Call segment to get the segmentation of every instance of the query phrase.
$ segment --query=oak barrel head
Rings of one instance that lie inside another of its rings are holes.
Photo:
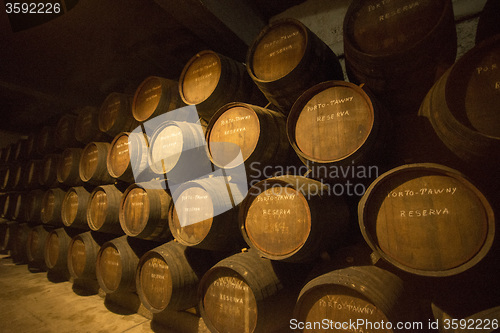
[[[396,116],[403,114],[410,114],[417,110],[429,89],[438,77],[455,62],[457,50],[457,37],[451,0],[428,1],[416,1],[406,0],[394,2],[357,0],[351,2],[345,17],[343,29],[344,41],[344,52],[346,59],[346,70],[350,81],[357,84],[364,83],[384,105]]]
[[[160,254],[148,253],[145,258],[141,258],[136,278],[138,286],[137,288],[143,304],[152,311],[158,312],[166,308],[170,301],[172,294],[172,278],[169,267],[164,258]]]
[[[79,201],[78,194],[74,190],[70,189],[66,194],[63,201],[62,205],[62,209],[61,211],[63,223],[67,226],[71,226],[76,219],[79,208]]]
[[[26,168],[26,170],[24,182],[25,187],[29,189],[33,189],[38,187],[41,185],[45,185],[40,182],[40,178],[42,174],[43,170],[43,160],[31,160],[27,163]],[[15,177],[15,173],[11,173],[12,176]]]
[[[275,186],[268,189],[256,197],[248,209],[244,225],[246,233],[252,244],[261,251],[273,257],[285,257],[291,255],[302,247],[307,240],[311,229],[311,218],[310,209],[306,199],[301,193],[294,189],[286,187],[279,187]],[[298,221],[294,224],[292,221]]]
[[[81,239],[77,238],[72,240],[68,252],[68,267],[71,274],[74,278],[79,278],[83,277],[85,269],[87,258],[85,243]]]
[[[57,186],[58,183],[57,178],[57,169],[61,159],[61,154],[49,154],[44,157],[41,164],[41,171],[39,174],[39,183],[44,186],[51,187]]]
[[[122,259],[119,252],[116,247],[111,244],[105,244],[101,249],[97,258],[96,269],[98,280],[101,287],[105,292],[109,293],[113,293],[119,288],[122,275]]]
[[[380,323],[394,323],[399,320],[409,320],[409,318],[402,317],[400,309],[402,305],[403,295],[403,281],[395,275],[374,266],[354,266],[343,269],[335,270],[319,276],[306,284],[301,291],[296,303],[293,317],[298,322],[305,322],[310,323],[327,321],[327,327],[322,326],[321,329],[308,327],[299,331],[304,332],[311,332],[344,331],[341,325],[357,322],[356,328],[361,331],[386,332],[405,332],[405,330],[397,330],[394,324],[389,327]],[[373,326],[378,324],[375,329],[369,327],[370,323]]]
[[[28,192],[26,210],[26,215],[27,221],[34,223],[38,223],[40,219],[41,210],[43,201],[44,191],[39,189],[35,189]]]
[[[258,316],[257,303],[256,298],[252,290],[243,277],[237,273],[229,270],[211,273],[204,282],[202,292],[203,298],[204,316],[218,332],[254,332],[257,324]]]
[[[103,189],[95,188],[91,194],[87,210],[87,217],[89,226],[93,231],[98,231],[102,228],[105,223],[108,212],[108,202],[107,193]]]
[[[110,138],[106,134],[99,129],[99,116],[98,109],[93,107],[88,106],[79,110],[79,113],[76,121],[75,128],[75,137],[80,143],[87,144],[92,141],[106,141]]]
[[[101,287],[106,293],[125,292],[136,292],[136,285],[135,276],[140,257],[149,250],[157,246],[159,243],[150,242],[132,238],[127,236],[122,236],[106,242],[102,245],[97,255],[96,270],[96,274],[98,282]]]
[[[259,80],[266,81],[274,81],[279,79],[290,73],[299,64],[303,57],[306,49],[307,41],[307,34],[301,26],[295,22],[291,21],[287,21],[276,25],[262,34],[253,51],[250,65],[253,73]]]
[[[99,156],[99,152],[98,148],[95,144],[91,143],[84,148],[80,162],[80,176],[83,181],[87,181],[92,178],[97,171],[98,165]]]
[[[57,180],[61,183],[65,185],[72,186],[77,186],[83,184],[83,182],[80,177],[79,171],[79,167],[83,149],[79,148],[67,148],[62,152],[60,161],[57,167]]]
[[[46,269],[46,266],[44,257],[45,245],[47,241],[47,238],[51,229],[49,229],[45,226],[39,225],[32,228],[31,229],[28,236],[27,247],[27,256],[29,264],[38,268],[42,270]]]
[[[180,79],[179,86],[179,91],[183,101],[189,105],[199,104],[205,101],[213,93],[217,86],[221,77],[221,62],[217,53],[210,51],[205,51],[199,53],[186,64]]]
[[[282,270],[279,264],[260,257],[255,251],[251,250],[230,256],[220,261],[203,275],[198,289],[200,312],[207,326],[212,332],[275,332],[288,326],[298,292],[298,288],[289,282],[286,277],[294,274],[301,275],[298,268],[293,273],[289,270]]]
[[[443,12],[445,5],[445,1],[422,1],[418,2],[411,0],[406,0],[395,2],[383,2],[376,0],[369,0],[367,1],[356,1],[351,10],[350,15],[346,16],[346,34],[351,42],[363,53],[375,55],[388,55],[402,53],[403,51],[411,48],[429,34],[439,21]]]
[[[316,85],[307,90],[294,104],[287,120],[287,133],[291,145],[303,163],[311,169],[315,177],[328,178],[330,171],[327,167],[336,166],[369,163],[381,149],[385,141],[386,131],[386,125],[383,112],[366,92],[358,86],[351,83],[340,81],[328,81]]]
[[[132,131],[137,125],[137,121],[133,118],[131,108],[131,96],[124,94],[115,92],[108,95],[100,107],[98,121],[100,131],[101,131],[112,137],[124,131]]]
[[[288,175],[266,179],[255,184],[250,189],[240,208],[239,221],[240,230],[248,245],[258,251],[261,256],[274,260],[280,260],[294,262],[305,262],[314,260],[325,250],[339,247],[347,229],[349,212],[345,203],[341,198],[329,195],[328,186],[318,181],[299,176]]]
[[[124,193],[124,196],[121,204],[120,213],[121,221],[123,221],[122,228],[131,236],[139,235],[145,228],[148,222],[151,209],[147,191],[143,188],[139,187],[134,187]]]
[[[231,182],[229,177],[210,177],[187,182],[178,187],[172,194],[172,202],[169,209],[168,216],[169,227],[173,237],[183,245],[204,249],[218,251],[230,251],[239,248],[244,242],[238,229],[237,218],[239,204],[243,199],[241,184]]]
[[[500,84],[498,79],[500,71],[500,37],[498,36],[493,38],[489,39],[478,45],[464,55],[452,68],[446,84],[445,92],[446,103],[452,114],[461,124],[476,132],[480,135],[494,141],[495,147],[500,147],[500,116],[498,110],[498,106],[500,102]]]
[[[150,149],[150,162],[152,170],[156,173],[161,174],[170,172],[178,162],[183,151],[184,143],[182,129],[172,124],[171,126],[166,126],[160,131],[158,131],[152,141]]]
[[[38,155],[43,155],[54,152],[58,149],[55,145],[55,139],[54,134],[55,128],[52,126],[43,126],[38,135],[36,139],[36,146]]]
[[[337,57],[328,46],[303,24],[299,21],[294,19],[281,19],[272,22],[261,31],[250,47],[247,54],[247,70],[250,76],[269,101],[286,115],[295,101],[305,90],[318,83],[329,80],[339,80],[343,79],[342,69]]]
[[[129,138],[129,133],[125,132],[117,135],[112,142],[110,149],[107,156],[107,165],[108,171],[111,176],[115,178],[119,178],[124,176],[126,171],[130,168]]]
[[[223,113],[217,112],[212,119],[207,131],[207,142],[212,161],[218,166],[233,167],[238,161],[237,156],[241,153],[244,162],[246,161],[254,151],[259,141],[260,134],[260,122],[255,112],[250,107],[246,107],[242,104],[238,104],[231,107],[225,108]]]
[[[132,104],[132,112],[133,116],[137,121],[142,122],[169,111],[174,110],[184,105],[179,95],[178,82],[168,79],[154,76],[150,76],[144,80],[136,90]]]
[[[355,86],[347,83],[336,82],[330,84],[326,84],[310,93],[307,102],[304,98],[299,102],[291,115],[289,131],[299,153],[308,158],[323,162],[333,162],[347,158],[359,149],[365,143],[373,128],[375,119],[373,106],[370,100],[362,90]]]
[[[87,206],[86,214],[88,225],[91,230],[114,234],[123,234],[123,231],[120,225],[119,216],[120,201],[121,201],[123,193],[114,185],[102,185],[94,188],[90,195]]]
[[[59,188],[53,188],[45,191],[42,201],[42,207],[40,215],[42,223],[46,224],[57,225],[55,226],[62,225],[61,207],[66,192]]]
[[[107,158],[111,145],[106,142],[91,142],[83,149],[79,166],[79,172],[81,180],[85,182],[97,185],[106,184],[110,184],[114,182],[114,178],[109,173],[107,167]]]
[[[107,165],[108,173],[115,178],[130,183],[139,182],[141,179],[145,181],[152,179],[153,175],[149,168],[148,159],[149,141],[148,137],[141,132],[122,132],[115,137],[112,142],[107,157]]]
[[[359,224],[364,237],[372,249],[388,262],[405,271],[422,276],[449,276],[463,272],[478,263],[488,252],[493,242],[495,230],[495,221],[492,208],[482,193],[458,172],[443,166],[434,164],[415,164],[398,167],[382,175],[370,186],[360,202],[358,208]]]
[[[199,244],[206,238],[210,231],[214,218],[214,203],[209,193],[203,187],[191,187],[181,192],[176,202],[175,206],[171,205],[171,213],[170,228],[173,235],[180,243],[189,246],[193,246]],[[178,212],[183,212],[182,218],[179,218]]]
[[[71,236],[75,233],[69,229],[67,230],[63,228],[59,228],[51,231],[47,237],[45,245],[44,252],[45,263],[48,270],[62,276],[66,276],[68,272],[67,258],[68,248],[72,238]]]
[[[160,187],[165,185],[161,182],[152,182],[148,183],[139,183],[130,185],[124,193],[120,205],[119,215],[120,223],[124,232],[129,236],[152,240],[165,240],[170,237],[170,233],[168,229],[168,222],[167,217],[171,199],[171,195],[164,189]]]
[[[149,152],[149,164],[152,171],[157,174],[166,174],[169,181],[176,183],[181,183],[201,176],[212,172],[210,161],[206,149],[204,130],[199,123],[192,123],[180,121],[166,121],[157,127],[152,137]]]
[[[27,251],[27,246],[29,233],[31,229],[26,223],[21,223],[14,226],[15,227],[11,230],[15,232],[11,233],[12,237],[13,235],[13,240],[11,248],[11,256],[14,263],[18,263],[23,264],[28,263]]]
[[[46,264],[49,269],[51,269],[55,267],[58,261],[59,257],[59,239],[57,234],[55,233],[51,233],[48,237],[45,250],[45,256]]]
[[[62,149],[73,147],[77,147],[82,144],[76,139],[75,135],[77,116],[70,114],[64,114],[59,120],[56,126],[54,133],[55,144],[57,148]]]
[[[61,212],[62,220],[64,225],[70,227],[88,230],[87,214],[87,207],[90,196],[89,190],[81,186],[79,187],[73,187],[69,189],[66,193],[62,203]]]

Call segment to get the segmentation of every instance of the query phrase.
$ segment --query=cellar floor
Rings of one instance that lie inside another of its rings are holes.
[[[0,255],[0,332],[4,333],[55,332],[125,332],[129,333],[150,332],[157,332],[174,333],[172,331],[153,325],[150,320],[138,314],[116,307],[105,305],[104,299],[97,294],[86,296],[79,296],[73,289],[73,284],[67,281],[54,283],[48,280],[47,272],[29,272],[27,265],[15,265],[9,255]]]

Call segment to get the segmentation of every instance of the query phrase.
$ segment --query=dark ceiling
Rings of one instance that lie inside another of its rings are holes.
[[[185,63],[197,52],[204,49],[211,49],[242,61],[249,43],[249,37],[254,36],[271,16],[301,1],[277,1],[270,5],[265,0],[232,1],[233,9],[221,8],[218,0],[80,0],[73,9],[51,21],[22,31],[13,32],[4,9],[0,13],[0,130],[25,134],[37,130],[42,124],[55,122],[61,113],[72,112],[86,105],[100,106],[107,94],[115,91],[133,93],[140,82],[150,74],[177,80]],[[233,7],[243,5],[243,10]],[[243,15],[247,22],[237,15]],[[249,30],[237,32],[240,28]]]

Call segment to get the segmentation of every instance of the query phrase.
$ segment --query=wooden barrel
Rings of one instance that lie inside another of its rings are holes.
[[[228,104],[219,109],[211,119],[207,128],[206,139],[211,160],[216,166],[230,168],[244,163],[248,174],[262,177],[262,170],[268,166],[285,165],[292,153],[286,134],[286,119],[284,115],[278,112],[252,105],[237,102]]]
[[[61,211],[62,203],[64,199],[65,195],[65,191],[59,188],[52,188],[45,191],[44,196],[42,202],[42,207],[40,215],[42,223],[57,226],[62,226],[63,224],[61,215]]]
[[[394,274],[374,266],[353,266],[347,268],[331,271],[312,280],[305,285],[301,291],[297,301],[291,323],[291,328],[298,332],[309,332],[348,331],[350,322],[361,323],[352,331],[365,332],[414,332],[410,330],[398,330],[395,326],[398,321],[407,320],[401,310],[404,300],[404,290],[403,281]],[[328,322],[328,330],[324,327],[312,329],[297,329],[298,323],[324,322]],[[375,329],[366,325],[379,325],[383,323],[393,326],[379,326]]]
[[[487,0],[480,15],[478,20],[476,32],[475,43],[477,44],[494,36],[500,34],[500,26],[497,24],[500,19],[500,3],[496,0]]]
[[[100,232],[116,234],[123,234],[123,231],[120,225],[119,216],[120,202],[122,198],[123,192],[113,185],[104,185],[96,187],[91,193],[87,206],[87,221],[90,228],[92,230]]]
[[[108,152],[111,146],[108,142],[91,142],[83,149],[79,165],[79,171],[81,180],[87,183],[95,185],[108,184],[114,183],[115,179],[109,174],[107,167],[107,158]]]
[[[26,148],[27,144],[27,139],[22,138],[17,141],[14,147],[14,155],[13,159],[16,161],[23,161],[27,160],[28,157]]]
[[[33,132],[28,135],[27,140],[25,146],[26,159],[35,159],[41,156],[42,155],[38,155],[37,146],[37,142],[38,134],[34,132]]]
[[[426,276],[450,276],[466,271],[486,256],[493,242],[495,230],[495,220],[492,208],[482,193],[457,171],[440,165],[423,163],[400,166],[385,173],[372,183],[358,205],[358,219],[363,236],[372,249],[382,258],[391,264],[403,270],[414,274]]]
[[[11,249],[11,256],[14,263],[19,264],[24,264],[28,263],[27,251],[26,250],[27,248],[28,236],[31,229],[27,223],[21,223],[16,226],[13,233],[13,241]]]
[[[14,193],[13,197],[13,201],[14,207],[12,211],[12,219],[16,220],[17,221],[27,221],[27,205],[28,201],[27,196],[27,192],[17,192],[19,193]]]
[[[43,160],[30,160],[27,164],[24,182],[25,188],[30,189],[34,189],[39,187],[44,184],[40,184],[40,178],[43,171],[43,164],[44,166]]]
[[[491,158],[494,153],[500,151],[500,116],[498,110],[498,106],[500,102],[498,75],[500,70],[497,65],[500,61],[500,36],[497,36],[476,46],[464,55],[431,89],[420,109],[419,114],[428,118],[434,130],[443,143],[456,155],[469,165],[486,172],[496,172],[500,166],[499,158]]]
[[[181,74],[179,81],[179,91],[183,101],[189,105],[195,105],[200,116],[208,121],[217,109],[230,102],[245,102],[260,105],[265,105],[266,101],[247,73],[244,65],[234,60],[210,50],[204,50],[191,58],[185,66]]]
[[[222,177],[214,177],[186,182],[177,188],[172,195],[173,200],[169,209],[168,221],[170,230],[174,238],[183,245],[204,249],[218,251],[229,251],[239,247],[242,243],[241,235],[237,223],[238,205],[243,199],[243,195],[237,185]]]
[[[374,0],[357,0],[351,2],[344,20],[343,34],[347,73],[350,81],[357,84],[363,83],[395,114],[416,112],[425,95],[436,79],[449,67],[454,63],[457,50],[457,39],[451,0],[428,1],[420,2],[409,0],[394,2],[378,2]]]
[[[273,22],[263,29],[250,47],[247,54],[247,70],[253,80],[271,103],[284,113],[287,114],[295,101],[303,92],[318,83],[329,80],[343,80],[344,76],[338,58],[332,50],[301,22],[294,19],[281,19]]]
[[[8,219],[12,219],[15,209],[15,205],[16,203],[14,198],[16,193],[14,192],[10,192],[6,194],[6,197],[4,201],[3,212],[3,216]]]
[[[69,244],[67,260],[69,273],[75,279],[89,279],[96,280],[96,265],[98,252],[102,244],[109,240],[109,236],[88,231],[74,236]]]
[[[83,185],[84,182],[80,179],[79,168],[82,152],[83,150],[80,148],[67,148],[62,152],[61,157],[59,164],[57,168],[57,180],[61,183],[68,186],[78,186]]]
[[[75,137],[77,116],[72,114],[64,114],[59,120],[56,126],[54,134],[55,140],[55,146],[60,149],[78,147],[82,145]]]
[[[3,162],[6,163],[11,162],[13,158],[12,156],[12,152],[14,148],[14,144],[9,144],[3,148],[2,159]]]
[[[18,222],[12,221],[8,221],[0,224],[0,251],[6,251],[11,250],[14,242],[15,232],[15,231],[18,226]]]
[[[104,141],[108,141],[110,137],[99,129],[99,110],[94,107],[87,106],[79,110],[78,115],[76,122],[75,129],[75,139],[84,144],[87,144],[93,141],[98,142]]]
[[[115,92],[108,95],[100,107],[98,121],[100,131],[101,131],[112,137],[113,137],[122,132],[127,131],[131,131],[138,125],[137,121],[133,118],[131,110],[131,102],[132,96]]]
[[[38,135],[36,139],[36,145],[37,153],[42,156],[51,153],[56,152],[57,148],[55,144],[55,136],[54,134],[55,130],[55,126],[43,126]]]
[[[7,193],[0,192],[0,223],[1,225],[4,221],[3,220],[4,216],[5,218],[3,209],[4,211],[5,202],[7,198]]]
[[[21,190],[25,188],[25,177],[27,165],[23,163],[16,163],[16,164],[13,170],[14,170],[12,186],[13,191],[14,190]]]
[[[8,166],[6,165],[1,165],[0,168],[0,190],[4,191],[4,190],[8,189],[6,187],[8,183],[8,179],[6,179],[6,176],[9,176],[10,172]]]
[[[353,167],[357,165],[365,165],[379,155],[387,134],[387,121],[383,109],[361,88],[351,83],[340,81],[329,81],[318,84],[307,90],[296,102],[291,110],[287,120],[287,132],[291,145],[299,157],[308,168],[312,170],[311,178],[335,178],[338,174],[333,171],[340,167]]]
[[[135,275],[139,260],[142,255],[159,244],[132,238],[127,236],[122,236],[109,241],[103,244],[98,252],[96,264],[96,274],[99,285],[106,293],[110,294],[120,292],[136,292]]]
[[[279,270],[276,263],[264,258],[260,258],[257,254],[250,251],[236,254],[220,261],[203,276],[198,289],[200,312],[205,323],[211,332],[276,332],[289,326],[294,304],[298,293],[287,281],[288,277]]]
[[[88,230],[89,228],[87,220],[87,207],[90,196],[90,192],[84,187],[80,186],[81,187],[73,187],[68,190],[65,195],[61,207],[61,215],[63,224],[68,227],[76,228],[81,229]]]
[[[52,229],[48,227],[43,225],[39,225],[31,228],[28,235],[27,244],[27,254],[28,264],[33,267],[37,268],[41,270],[45,270],[46,268],[44,256],[45,245],[49,234]]]
[[[152,178],[148,163],[148,142],[147,138],[143,133],[129,132],[124,132],[117,135],[112,142],[107,157],[107,166],[109,174],[115,178],[130,183],[150,180],[146,178]]]
[[[137,183],[129,186],[123,194],[120,204],[119,213],[119,218],[122,229],[128,236],[151,240],[164,240],[171,239],[171,234],[168,225],[168,212],[172,199],[167,190],[157,186],[149,186],[151,183]]]
[[[7,165],[4,170],[2,182],[1,187],[2,190],[11,190],[12,188],[12,184],[14,180],[14,170],[15,166],[13,165]]]
[[[133,100],[132,107],[132,116],[139,122],[144,122],[159,115],[179,108],[185,105],[182,100],[179,94],[178,83],[177,81],[155,76],[150,76],[143,81],[136,90]]]
[[[26,220],[33,224],[38,224],[41,220],[41,214],[43,199],[45,192],[39,189],[35,189],[28,192],[27,196],[26,213]]]
[[[51,187],[55,187],[59,185],[57,178],[57,169],[60,163],[61,159],[61,154],[49,154],[45,155],[42,161],[40,170],[39,175],[39,182],[42,186]]]
[[[57,274],[61,276],[68,276],[68,271],[67,258],[69,245],[71,241],[72,237],[72,232],[64,228],[58,228],[51,231],[47,237],[44,250],[44,257],[46,266],[49,271]]]
[[[239,220],[240,229],[247,244],[258,251],[260,255],[269,259],[296,262],[310,261],[318,258],[321,252],[330,249],[339,248],[348,228],[349,212],[346,204],[342,198],[329,193],[328,186],[318,181],[299,176],[281,176],[264,180],[252,186],[241,205]],[[323,209],[328,206],[328,210]]]
[[[167,309],[175,311],[188,309],[196,306],[198,302],[198,297],[197,292],[199,281],[203,275],[213,264],[213,260],[208,251],[193,249],[180,244],[174,241],[171,241],[149,251],[140,258],[136,275],[136,289],[143,305],[149,310],[154,313],[158,313]]]
[[[158,126],[153,134],[150,142],[149,157],[149,164],[153,172],[157,174],[166,174],[168,179],[178,183],[197,178],[208,173],[212,172],[210,161],[206,151],[206,144],[201,124],[184,122],[166,121]]]

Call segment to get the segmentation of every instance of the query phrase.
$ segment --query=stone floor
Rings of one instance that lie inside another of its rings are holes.
[[[55,332],[111,332],[115,333],[124,332],[132,333],[151,332],[173,332],[153,323],[148,319],[138,314],[116,306],[112,306],[97,294],[85,296],[79,295],[74,291],[72,282],[50,282],[46,272],[29,272],[26,265],[15,265],[8,255],[0,255],[0,332],[4,333]]]

